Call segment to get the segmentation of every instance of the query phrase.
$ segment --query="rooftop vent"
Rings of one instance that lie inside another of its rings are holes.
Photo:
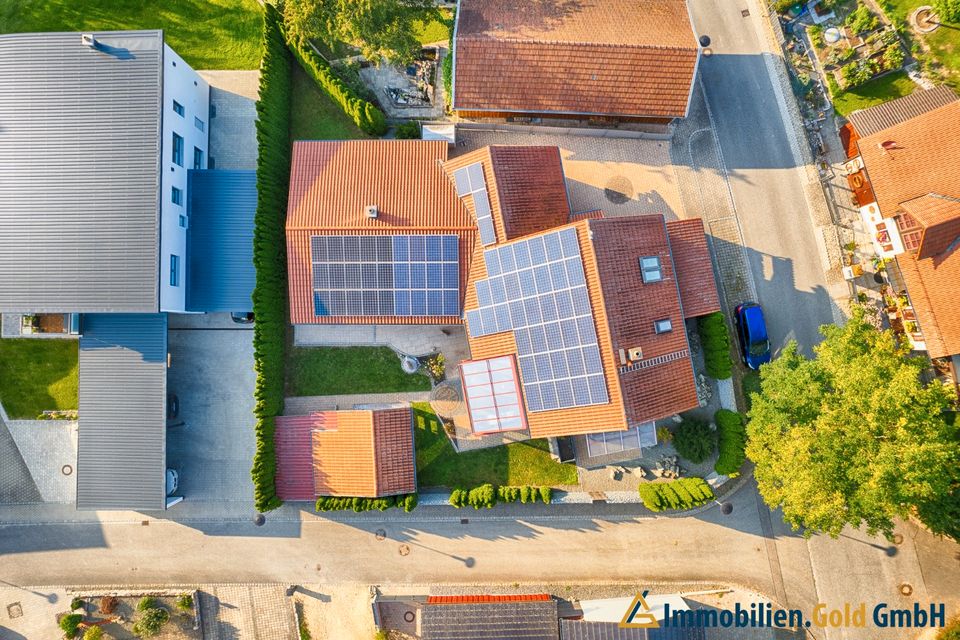
[[[635,362],[639,361],[643,359],[643,355],[642,348],[638,347],[630,348],[628,352],[628,357],[631,362]]]
[[[892,150],[899,148],[895,140],[887,140],[878,144],[879,148],[886,153]]]
[[[379,212],[377,205],[367,205],[365,208],[365,213],[366,217],[371,218],[378,218]]]
[[[95,49],[98,47],[98,43],[95,37],[91,34],[85,33],[81,35],[82,45]]]

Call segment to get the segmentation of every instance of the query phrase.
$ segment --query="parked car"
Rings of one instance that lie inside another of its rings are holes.
[[[179,474],[178,470],[171,468],[166,468],[166,495],[171,496],[175,494],[179,487]]]
[[[167,420],[169,421],[176,420],[179,416],[179,400],[177,395],[173,393],[167,393]]]
[[[231,319],[234,323],[241,324],[250,324],[254,322],[255,318],[254,313],[250,312],[232,312],[230,315]]]
[[[763,364],[770,362],[771,357],[770,344],[761,306],[754,302],[746,302],[736,306],[734,316],[740,348],[741,357],[747,366],[756,370]]]

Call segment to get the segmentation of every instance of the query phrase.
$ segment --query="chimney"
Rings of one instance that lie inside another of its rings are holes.
[[[85,33],[81,35],[82,44],[95,50],[98,46],[98,43],[96,39],[92,34]]]
[[[365,208],[365,214],[367,218],[373,219],[378,218],[379,213],[377,205],[367,205]]]
[[[636,362],[643,359],[643,355],[642,348],[638,347],[628,349],[628,357],[631,362]]]

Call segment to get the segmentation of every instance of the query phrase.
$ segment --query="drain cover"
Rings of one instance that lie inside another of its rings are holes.
[[[386,535],[386,531],[383,529],[377,529],[375,533],[375,536],[376,540],[381,541],[385,539]]]
[[[913,592],[913,586],[909,583],[903,583],[899,586],[899,590],[902,595],[907,596],[911,595]]]
[[[409,555],[410,551],[410,549],[408,545],[402,544],[404,545],[400,545],[399,549],[399,553],[401,556],[405,556]]]
[[[20,618],[23,614],[22,607],[19,602],[15,602],[7,605],[7,611],[9,619]]]
[[[73,471],[73,467],[70,465],[63,465],[61,469],[62,474],[66,476],[72,475]]]
[[[741,11],[742,18],[743,17],[749,17],[750,14],[749,9],[745,9]]]

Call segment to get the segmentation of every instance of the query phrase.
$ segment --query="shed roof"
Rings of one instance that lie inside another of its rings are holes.
[[[167,314],[85,314],[82,318],[82,334],[79,347],[79,430],[77,464],[77,508],[90,510],[129,509],[157,510],[165,508],[167,331]]]
[[[0,310],[39,312],[156,312],[159,308],[159,183],[163,42],[162,31],[93,32],[99,44],[96,49],[81,44],[81,33],[0,34],[0,163],[4,168],[0,196]]]
[[[489,598],[464,598],[464,602],[456,598],[443,602],[429,602],[421,608],[421,636],[423,640],[459,640],[467,638],[482,638],[486,640],[558,640],[559,628],[557,602],[551,598],[530,598],[523,596],[504,596]]]

